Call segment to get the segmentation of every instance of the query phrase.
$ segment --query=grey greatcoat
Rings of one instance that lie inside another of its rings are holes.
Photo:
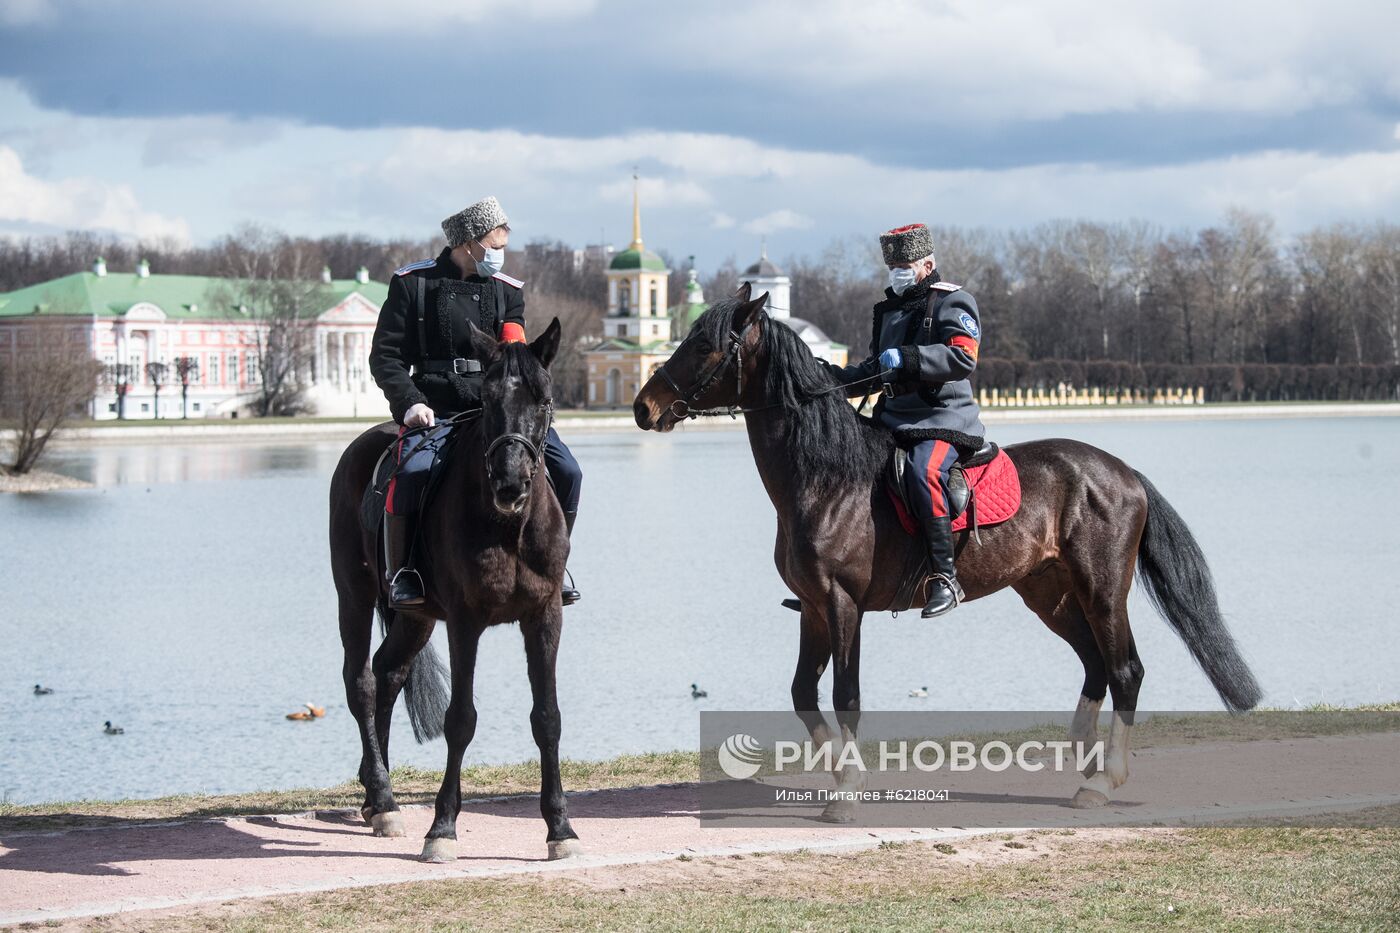
[[[892,379],[896,395],[892,398],[882,396],[874,410],[875,420],[892,431],[899,445],[908,447],[927,439],[946,440],[965,455],[981,447],[986,434],[968,379],[976,367],[982,327],[974,298],[958,286],[941,281],[936,271],[900,296],[886,288],[885,298],[874,306],[870,355],[864,361],[844,367],[829,366],[832,376],[843,383],[875,379],[882,370],[878,357],[886,349],[899,348],[904,362]],[[853,395],[863,394],[870,385],[853,386]],[[930,327],[923,326],[931,308],[933,312]]]

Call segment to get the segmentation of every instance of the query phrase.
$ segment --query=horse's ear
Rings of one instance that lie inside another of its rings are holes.
[[[498,342],[493,338],[470,321],[468,321],[469,337],[477,358],[484,366],[495,358],[498,353]]]
[[[751,282],[743,282],[736,292],[734,297],[741,303],[748,303],[751,298]]]
[[[543,334],[530,344],[531,351],[540,361],[547,370],[555,357],[559,348],[562,330],[559,320],[556,315]]]
[[[766,306],[769,299],[769,293],[765,292],[757,298],[747,301],[736,310],[732,324],[736,331],[743,330],[756,320]]]

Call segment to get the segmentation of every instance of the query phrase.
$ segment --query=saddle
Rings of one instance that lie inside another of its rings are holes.
[[[1021,495],[1018,475],[1012,459],[994,443],[988,441],[981,449],[959,461],[950,469],[946,490],[953,531],[969,530],[976,537],[978,527],[997,524],[1011,518],[1019,508]],[[904,475],[909,468],[912,452],[896,449],[886,470],[886,490],[895,506],[900,522],[906,533],[913,535],[918,531],[913,508],[907,497]]]
[[[399,442],[396,438],[385,450],[378,459],[362,498],[360,515],[362,526],[378,538],[386,508],[389,486],[399,467],[393,452]],[[436,447],[420,504],[418,514],[422,515],[439,484],[443,466],[447,463],[462,426],[458,423],[450,429]],[[407,443],[411,445],[422,436],[413,436]]]

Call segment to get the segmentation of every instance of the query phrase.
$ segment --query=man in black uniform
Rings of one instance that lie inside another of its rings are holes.
[[[448,246],[436,257],[407,265],[395,272],[373,337],[369,369],[390,402],[393,419],[403,427],[394,453],[401,466],[390,486],[386,503],[385,538],[391,609],[412,609],[424,604],[422,577],[411,567],[413,525],[434,455],[449,427],[437,419],[479,406],[483,366],[475,357],[467,322],[505,342],[525,341],[523,282],[500,272],[511,227],[496,198],[490,196],[441,222]],[[576,519],[581,483],[581,469],[552,426],[543,447],[546,466],[571,534]],[[571,583],[561,591],[565,606],[577,601],[581,596]],[[406,441],[402,433],[410,428],[427,428]]]

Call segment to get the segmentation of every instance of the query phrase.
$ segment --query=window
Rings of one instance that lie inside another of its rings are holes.
[[[219,385],[219,368],[220,360],[218,354],[210,354],[209,361],[208,382],[212,385]]]
[[[117,411],[117,406],[115,402],[108,404],[108,411],[114,413]]]
[[[620,316],[625,316],[629,314],[630,310],[631,286],[629,282],[623,281],[618,283],[618,312]]]
[[[228,365],[228,369],[227,378],[228,384],[236,387],[239,383],[238,358],[237,354],[230,354],[227,359]]]
[[[650,310],[653,315],[659,313],[659,289],[657,285],[653,284],[650,289]]]
[[[149,403],[142,402],[140,407],[141,413],[147,413],[150,411],[150,407]]]
[[[201,411],[201,403],[196,401],[192,403],[193,411],[197,412]]]

